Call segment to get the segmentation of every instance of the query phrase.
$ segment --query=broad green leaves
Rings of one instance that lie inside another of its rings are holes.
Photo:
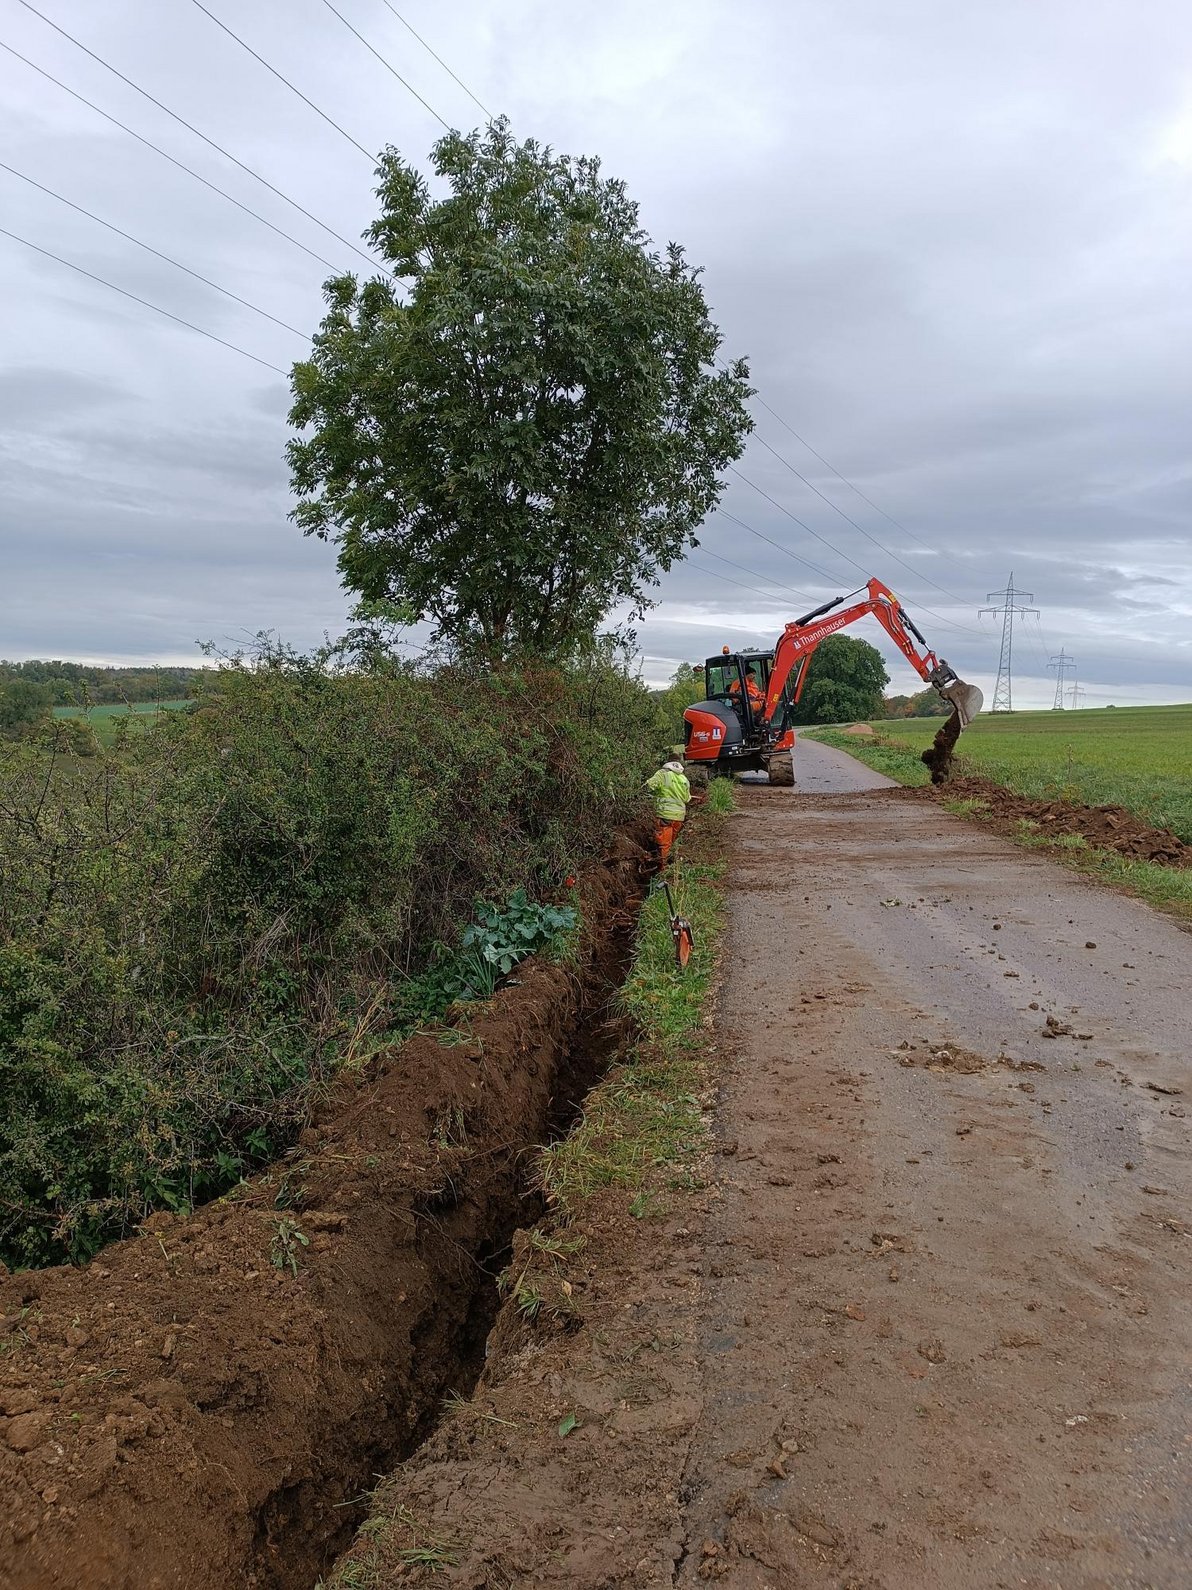
[[[482,135],[449,134],[433,149],[433,168],[451,191],[433,201],[423,178],[390,149],[380,167],[381,216],[369,232],[395,279],[336,278],[326,285],[327,312],[309,360],[294,367],[292,423],[302,432],[288,449],[302,530],[337,541],[343,581],[369,601],[391,601],[433,623],[439,637],[489,663],[525,652],[560,657],[591,636],[610,607],[624,600],[643,610],[650,583],[682,554],[721,494],[720,471],[740,454],[750,422],[743,403],[750,391],[743,361],[716,370],[720,336],[710,320],[697,274],[677,245],[653,251],[621,183],[601,178],[596,160],[563,158],[531,142],[518,144],[502,121]]]

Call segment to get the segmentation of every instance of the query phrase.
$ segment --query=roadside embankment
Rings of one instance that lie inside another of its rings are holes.
[[[496,1299],[495,1276],[514,1228],[527,1222],[525,1161],[593,1066],[651,862],[641,831],[624,831],[578,881],[584,934],[570,964],[532,960],[457,1030],[428,1031],[381,1055],[355,1079],[341,1078],[292,1153],[226,1197],[184,1218],[159,1213],[87,1268],[19,1273],[0,1281],[0,1314],[5,1328],[0,1373],[0,1582],[6,1589],[193,1590],[219,1585],[305,1590],[358,1522],[362,1494],[424,1435],[448,1389],[466,1389],[477,1374]]]

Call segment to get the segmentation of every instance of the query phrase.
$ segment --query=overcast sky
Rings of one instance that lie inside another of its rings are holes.
[[[1011,573],[1042,613],[1016,629],[1015,705],[1051,705],[1047,658],[1063,647],[1077,659],[1085,703],[1192,700],[1192,7],[1184,0],[1002,0],[996,5],[939,0],[604,0],[601,5],[553,0],[395,0],[398,9],[488,108],[569,154],[596,154],[628,184],[656,241],[679,240],[698,263],[729,353],[749,356],[762,401],[742,472],[723,502],[738,523],[714,516],[691,562],[669,575],[639,635],[648,679],[729,643],[770,643],[785,619],[875,573],[894,586],[938,652],[991,693],[1001,626],[976,612]],[[266,628],[303,647],[342,630],[348,606],[330,549],[288,524],[284,376],[303,341],[0,169],[0,225],[258,356],[261,366],[0,236],[0,656],[194,662],[196,639],[230,643]],[[318,324],[326,266],[367,269],[350,248],[177,124],[18,3],[7,0],[0,39],[296,239],[273,232],[3,50],[0,54],[0,160],[304,332]],[[36,0],[38,9],[341,235],[355,242],[374,214],[372,163],[187,0]],[[442,127],[320,0],[203,0],[369,152],[391,143],[421,161]],[[335,6],[450,124],[470,129],[484,114],[380,0],[335,0]],[[793,435],[795,431],[872,501],[878,512]],[[895,687],[916,684],[891,658]]]

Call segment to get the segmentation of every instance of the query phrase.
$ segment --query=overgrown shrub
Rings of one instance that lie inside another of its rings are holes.
[[[210,676],[195,712],[164,717],[145,732],[82,758],[66,731],[4,748],[0,764],[0,1253],[11,1265],[84,1258],[154,1207],[184,1208],[226,1187],[293,1137],[314,1087],[412,1013],[438,944],[456,944],[477,899],[557,896],[561,881],[635,805],[660,745],[657,705],[635,680],[600,657],[568,670],[495,674],[391,666],[344,674],[307,659],[275,655],[256,666],[229,665]]]

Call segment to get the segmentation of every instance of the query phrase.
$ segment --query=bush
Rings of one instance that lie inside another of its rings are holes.
[[[564,671],[489,674],[392,666],[339,674],[312,660],[275,654],[257,667],[230,665],[212,675],[193,714],[170,715],[110,749],[76,748],[69,735],[5,746],[0,764],[0,1255],[15,1265],[84,1258],[156,1207],[185,1208],[225,1188],[290,1141],[305,1117],[311,1089],[444,992],[421,987],[439,944],[456,944],[477,900],[558,894],[560,882],[636,804],[657,748],[657,706],[637,683],[600,656]]]

